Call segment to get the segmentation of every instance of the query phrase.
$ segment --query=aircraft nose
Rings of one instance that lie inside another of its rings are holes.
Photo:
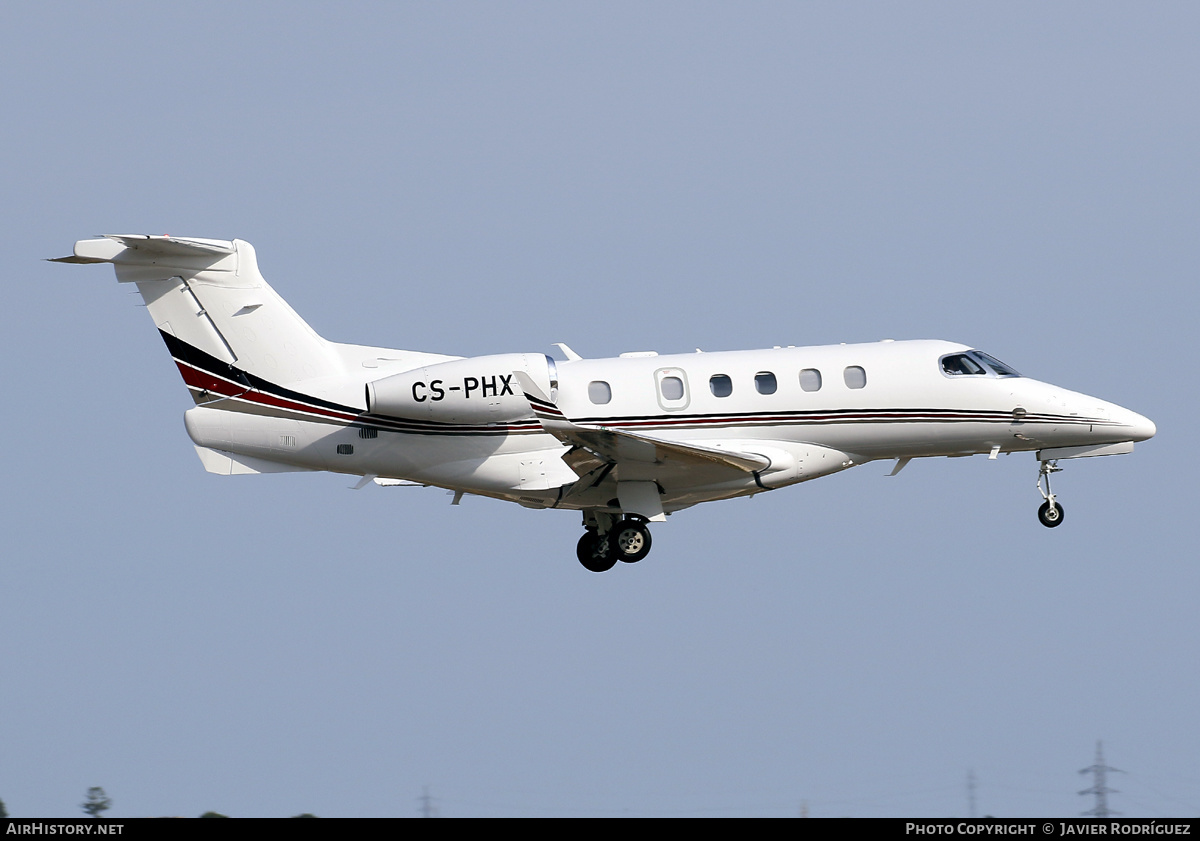
[[[1153,421],[1141,415],[1131,411],[1126,410],[1121,420],[1123,424],[1131,430],[1131,440],[1136,441],[1142,441],[1153,437],[1156,433],[1156,426]]]

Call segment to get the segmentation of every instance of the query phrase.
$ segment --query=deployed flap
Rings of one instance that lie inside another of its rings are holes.
[[[659,522],[665,521],[666,517],[657,485],[653,482],[645,481],[621,481],[617,483],[620,507],[625,513],[639,514],[652,521]]]
[[[618,464],[665,465],[672,462],[681,467],[701,465],[731,469],[740,474],[753,473],[771,466],[770,459],[756,454],[726,450],[599,426],[580,426],[570,421],[524,372],[516,371],[516,376],[534,413],[546,431],[563,441],[583,449],[608,462]],[[573,450],[564,459],[578,473],[585,466],[595,469],[594,461]]]

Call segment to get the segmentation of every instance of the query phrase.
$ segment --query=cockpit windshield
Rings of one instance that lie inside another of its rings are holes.
[[[1021,375],[1014,369],[990,355],[980,351],[976,350],[971,352],[976,358],[982,360],[997,376],[1004,377],[1020,377]]]
[[[950,355],[942,358],[941,364],[943,372],[951,376],[972,375],[986,376],[987,372],[981,364],[973,359],[968,353]]]
[[[943,374],[954,377],[961,376],[978,376],[1017,377],[1021,376],[1016,370],[987,354],[977,350],[947,355],[941,358],[940,363]]]

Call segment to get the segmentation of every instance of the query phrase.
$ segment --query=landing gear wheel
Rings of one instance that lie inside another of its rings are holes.
[[[1047,501],[1038,509],[1038,518],[1043,525],[1049,528],[1054,528],[1061,524],[1064,518],[1064,511],[1061,505],[1056,502]]]
[[[1057,460],[1040,460],[1037,486],[1045,501],[1038,511],[1038,516],[1041,523],[1048,528],[1054,528],[1061,524],[1064,518],[1064,511],[1061,505],[1057,503],[1056,497],[1051,490],[1050,483],[1051,474],[1062,470],[1057,464]]]
[[[580,539],[577,545],[577,556],[579,561],[587,570],[598,573],[610,570],[615,564],[617,560],[616,553],[612,550],[613,542],[610,535],[601,536],[595,531],[588,529]]]
[[[627,563],[636,563],[647,556],[651,548],[651,536],[649,530],[642,522],[632,519],[624,519],[616,525],[609,535],[611,543],[615,546],[615,555],[618,560]]]

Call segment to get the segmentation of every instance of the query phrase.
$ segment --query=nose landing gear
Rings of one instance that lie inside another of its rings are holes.
[[[1064,518],[1064,510],[1058,502],[1050,487],[1050,474],[1063,470],[1057,464],[1057,460],[1040,461],[1037,487],[1045,501],[1038,511],[1038,518],[1043,525],[1049,528],[1054,528],[1061,524]]]
[[[1047,501],[1040,506],[1038,512],[1038,516],[1041,523],[1045,526],[1051,528],[1058,526],[1063,521],[1064,513],[1063,508],[1055,502]]]
[[[626,563],[636,563],[648,555],[652,542],[650,533],[643,518],[631,515],[614,523],[609,517],[610,528],[602,532],[600,522],[586,526],[586,531],[577,544],[577,557],[585,568],[593,572],[604,572],[610,570],[619,561]]]

